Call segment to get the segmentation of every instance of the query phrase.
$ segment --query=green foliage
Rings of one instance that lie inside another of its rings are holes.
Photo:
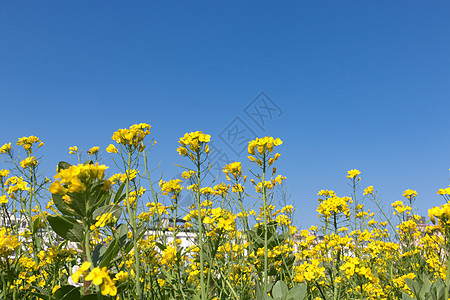
[[[432,283],[426,274],[422,273],[420,277],[419,275],[415,281],[409,278],[405,278],[405,282],[412,292],[414,297],[414,298],[404,292],[403,296],[403,300],[408,300],[412,299],[419,300],[445,300],[445,291],[446,287],[445,282],[441,279],[437,279]]]

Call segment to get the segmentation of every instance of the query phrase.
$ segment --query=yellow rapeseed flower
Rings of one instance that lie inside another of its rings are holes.
[[[93,155],[98,153],[99,151],[99,147],[96,146],[91,148],[87,151],[88,155]]]
[[[365,189],[364,190],[364,195],[371,194],[373,194],[374,189],[373,186],[369,186]]]
[[[17,236],[15,235],[9,235],[7,229],[4,227],[0,229],[0,259],[1,261],[1,257],[7,258],[10,254],[14,252],[17,247],[19,247],[20,243]]]
[[[190,156],[191,160],[195,160],[195,155],[202,151],[209,154],[209,148],[208,144],[210,141],[211,136],[209,134],[205,134],[201,131],[196,131],[194,132],[187,133],[182,137],[178,141],[181,145],[177,150],[180,155],[185,156]]]
[[[78,150],[77,146],[71,146],[73,147],[69,147],[69,154],[74,154],[78,152]]]
[[[408,189],[403,192],[403,196],[407,198],[408,199],[410,199],[416,197],[418,195],[416,191],[414,190]]]
[[[44,144],[38,137],[34,136],[31,136],[27,137],[23,137],[18,139],[17,144],[18,146],[22,146],[28,153],[30,153],[33,145],[36,144],[38,144],[38,148],[42,147]]]
[[[2,177],[6,177],[8,176],[10,171],[7,169],[1,169],[0,172],[0,180],[2,180]]]
[[[360,171],[356,169],[354,169],[347,171],[348,173],[347,178],[351,179],[355,178],[361,173]]]
[[[104,165],[100,165],[96,164],[80,164],[76,166],[71,166],[66,169],[61,169],[54,177],[59,180],[54,181],[51,185],[49,189],[51,193],[56,194],[64,195],[68,192],[70,193],[81,192],[86,190],[87,186],[95,180],[104,180],[104,176],[105,170],[109,168]]]
[[[174,179],[166,182],[162,180],[160,180],[159,185],[161,189],[163,195],[168,195],[169,193],[173,195],[173,197],[171,198],[175,199],[179,194],[183,188],[180,184],[183,181],[179,179]]]
[[[12,149],[11,147],[11,143],[7,143],[3,145],[0,149],[0,154],[6,154],[10,153]]]
[[[112,137],[113,140],[122,145],[137,148],[138,146],[140,150],[144,150],[139,146],[146,136],[150,134],[150,130],[151,126],[145,123],[136,124],[132,125],[129,129],[120,129],[115,132]]]
[[[38,162],[34,156],[30,156],[20,162],[20,166],[25,169],[25,168],[37,166]]]
[[[110,153],[118,153],[118,149],[112,144],[110,144],[106,149],[107,152]]]

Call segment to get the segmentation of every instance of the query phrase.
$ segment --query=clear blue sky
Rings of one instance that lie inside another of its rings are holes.
[[[297,206],[296,222],[303,227],[316,223],[317,191],[323,188],[335,189],[341,197],[350,194],[345,171],[356,168],[362,171],[362,188],[372,184],[387,203],[402,199],[402,191],[411,187],[419,192],[417,208],[424,215],[430,206],[443,204],[435,191],[450,184],[450,3],[446,1],[136,1],[0,1],[0,88],[1,118],[0,144],[28,135],[38,135],[45,143],[42,167],[53,177],[56,162],[68,159],[68,147],[74,145],[86,149],[98,145],[104,151],[114,130],[139,122],[152,124],[152,136],[159,142],[152,155],[153,166],[160,163],[167,179],[179,172],[173,163],[185,163],[176,152],[178,138],[188,131],[202,130],[211,134],[216,146],[232,159],[247,162],[245,155],[236,155],[219,136],[237,123],[258,136],[272,135],[285,141],[279,150],[282,156],[277,163],[279,173],[287,176],[291,201]],[[244,111],[264,91],[280,110],[260,128]],[[112,164],[105,152],[106,164]]]

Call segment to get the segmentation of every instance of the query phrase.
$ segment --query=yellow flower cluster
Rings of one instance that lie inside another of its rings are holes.
[[[107,152],[110,153],[118,153],[118,149],[112,144],[110,144],[106,149]]]
[[[411,219],[403,222],[399,225],[397,227],[400,231],[402,234],[407,233],[420,233],[418,232],[417,231],[417,224],[415,220]]]
[[[100,268],[96,267],[86,276],[85,280],[88,281],[92,281],[93,284],[97,286],[101,286],[100,290],[102,295],[108,295],[113,296],[113,297],[117,295],[117,289],[115,285],[115,280],[112,280],[109,275],[107,271],[107,267]]]
[[[204,187],[200,189],[200,193],[203,195],[205,195],[209,200],[209,197],[217,195],[217,191],[212,188],[208,186],[209,187]]]
[[[309,261],[307,261],[300,265],[296,267],[296,274],[294,278],[294,281],[301,283],[305,281],[309,282],[313,282],[325,277],[325,269],[322,265],[321,267],[321,262],[317,259],[312,259]]]
[[[410,199],[416,197],[418,195],[416,191],[414,190],[408,189],[403,192],[403,196],[407,198],[408,199]]]
[[[115,285],[115,280],[112,280],[108,274],[105,267],[101,268],[101,269],[97,267],[88,272],[92,264],[88,262],[84,262],[78,270],[71,276],[72,280],[76,283],[78,282],[81,276],[84,276],[86,281],[92,281],[93,284],[98,286],[101,285],[101,291],[102,295],[106,295],[117,296],[117,289]]]
[[[20,166],[25,169],[26,168],[33,167],[37,166],[38,162],[34,156],[30,156],[20,162]]]
[[[366,267],[367,266],[362,265],[360,259],[357,257],[347,257],[347,259],[345,263],[339,268],[343,271],[344,271],[348,279],[356,274],[367,278],[367,279],[375,282],[376,280],[371,271],[370,268]]]
[[[6,204],[8,203],[8,199],[6,195],[2,195],[1,197],[0,195],[0,204]]]
[[[103,180],[105,171],[108,167],[104,165],[100,165],[96,164],[80,164],[76,166],[71,166],[66,169],[62,169],[53,177],[61,179],[54,181],[51,185],[49,189],[52,194],[57,194],[64,195],[68,193],[73,193],[85,191],[87,185],[95,180]]]
[[[238,183],[239,184],[234,184],[232,187],[232,191],[233,193],[237,193],[238,192],[243,193],[245,189],[245,186],[242,185]]]
[[[3,177],[7,177],[8,176],[10,171],[7,169],[1,169],[0,172],[0,180],[3,180]]]
[[[153,202],[149,203],[147,203],[146,206],[149,207],[149,214],[152,215],[156,214],[161,215],[165,213],[167,213],[167,207],[162,204],[158,202],[157,203]]]
[[[317,195],[322,196],[329,197],[336,196],[336,193],[334,191],[330,190],[320,190]]]
[[[57,246],[51,246],[50,248],[45,251],[41,250],[37,256],[38,256],[41,261],[45,261],[48,265],[52,263],[67,260],[65,259],[70,260],[72,257],[76,252],[76,250],[72,248],[68,249],[61,248]]]
[[[195,175],[196,173],[195,171],[191,170],[187,171],[182,172],[182,178],[189,179]]]
[[[161,260],[161,264],[166,265],[171,265],[173,261],[177,260],[176,259],[176,256],[177,250],[176,246],[173,246],[169,245],[162,251]]]
[[[213,231],[220,232],[223,230],[226,231],[234,231],[236,226],[235,222],[236,216],[227,210],[220,208],[222,207],[218,207],[210,210],[210,215],[205,217],[203,220],[203,223],[211,225]]]
[[[87,151],[88,155],[93,155],[98,153],[99,152],[99,148],[100,147],[96,146],[91,148]]]
[[[223,197],[227,195],[230,188],[230,185],[224,184],[225,183],[221,183],[217,185],[212,188],[216,191],[216,195],[218,196],[222,196]]]
[[[438,219],[440,224],[446,224],[450,225],[450,203],[444,203],[446,204],[439,206],[441,207],[432,207],[434,208],[428,210],[429,217],[433,223],[434,225],[436,222],[435,218],[437,218]]]
[[[198,153],[203,149],[205,153],[209,153],[209,147],[207,143],[210,142],[211,135],[205,134],[201,131],[194,131],[196,132],[187,133],[178,140],[181,145],[177,150],[180,155],[185,156],[190,155],[192,161],[195,157],[193,155]],[[191,151],[191,153],[188,152]]]
[[[361,173],[360,171],[356,169],[354,169],[347,171],[348,173],[347,178],[351,179],[355,178]]]
[[[348,197],[342,197],[332,196],[332,197],[324,200],[320,203],[317,209],[318,214],[319,212],[319,217],[323,216],[326,218],[324,219],[329,219],[332,215],[333,214],[343,213],[347,218],[350,216],[350,208],[349,204],[351,199]]]
[[[249,142],[248,149],[248,154],[252,155],[256,154],[255,150],[261,155],[268,152],[273,152],[273,147],[281,145],[283,143],[280,138],[273,139],[275,138],[267,136],[263,138],[256,138],[256,139]]]
[[[241,162],[233,162],[233,163],[226,165],[223,169],[223,171],[226,175],[227,180],[230,181],[230,177],[229,176],[230,174],[236,179],[242,175],[241,164]]]
[[[141,186],[139,189],[140,190],[136,190],[129,193],[129,201],[130,205],[134,205],[137,204],[136,200],[141,197],[145,193],[146,189]],[[123,205],[126,206],[126,198],[123,202]]]
[[[27,152],[30,152],[32,147],[34,144],[38,144],[38,148],[42,147],[44,144],[38,137],[34,136],[31,136],[27,137],[23,137],[18,139],[17,144],[18,146],[22,146]]]
[[[14,252],[17,247],[19,247],[20,243],[16,235],[9,235],[6,228],[2,227],[4,228],[0,228],[0,259],[1,261],[1,257],[6,258],[13,252]]]
[[[365,190],[364,188],[364,192],[363,195],[373,194],[374,188],[373,186],[368,186]]]
[[[101,228],[104,227],[109,224],[114,224],[117,220],[118,219],[114,217],[110,211],[109,213],[103,214],[102,215],[97,217],[96,219],[96,223],[90,226],[90,229],[93,230],[97,228]]]
[[[401,201],[397,201],[391,204],[395,211],[394,212],[395,215],[400,214],[401,214],[406,211],[408,215],[412,209],[410,206],[406,205]]]
[[[128,272],[121,271],[116,274],[114,279],[117,281],[121,281],[123,282],[127,280],[129,276]]]
[[[248,152],[249,156],[247,156],[250,161],[255,162],[259,166],[264,168],[270,166],[281,156],[279,153],[275,153],[273,157],[270,157],[270,155],[273,151],[274,146],[278,146],[282,144],[282,142],[279,138],[275,139],[272,137],[266,137],[262,138],[257,138],[249,142],[248,148]],[[276,172],[276,168],[274,168],[274,173]]]
[[[76,146],[71,146],[73,147],[69,147],[69,154],[74,154],[78,152],[78,147]]]
[[[10,153],[12,149],[11,147],[11,143],[7,143],[5,144],[1,147],[0,148],[0,154],[6,154]]]
[[[438,190],[437,194],[442,195],[450,195],[450,187],[446,188],[442,188]]]
[[[406,274],[397,278],[393,279],[393,282],[395,286],[404,290],[409,294],[412,295],[412,293],[405,281],[406,278],[413,279],[417,276],[413,273],[409,273],[407,274]]]
[[[11,177],[6,180],[5,185],[8,186],[7,192],[10,196],[11,198],[15,199],[15,194],[16,196],[17,192],[24,191],[28,191],[31,189],[28,187],[28,183],[24,181],[22,177]]]
[[[172,194],[172,199],[176,199],[180,193],[183,188],[180,184],[183,181],[179,179],[172,179],[174,180],[166,181],[160,180],[159,185],[161,189],[163,195],[168,195],[169,193]]]
[[[132,125],[129,129],[120,129],[113,133],[112,139],[119,144],[126,146],[138,147],[145,137],[150,134],[150,130],[151,126],[145,123],[136,124]]]
[[[111,177],[107,180],[111,182],[111,184],[115,184],[119,183],[124,182],[127,180],[127,174],[129,174],[129,177],[130,181],[134,180],[139,172],[139,171],[133,169],[129,171],[126,172],[128,173],[118,173],[111,176]]]

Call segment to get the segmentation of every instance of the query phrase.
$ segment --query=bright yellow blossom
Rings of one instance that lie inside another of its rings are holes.
[[[356,169],[354,169],[347,171],[348,173],[347,178],[351,179],[355,178],[361,173],[360,171]]]
[[[118,149],[112,144],[110,144],[106,149],[107,152],[110,153],[118,153]]]
[[[12,149],[11,147],[11,143],[7,143],[3,145],[0,149],[0,154],[6,154],[10,153]]]
[[[143,148],[138,146],[142,143],[145,137],[150,134],[150,130],[151,126],[145,123],[141,123],[132,125],[129,129],[120,129],[113,133],[112,139],[119,144],[126,146],[139,147],[140,151]]]
[[[99,147],[96,146],[91,148],[87,151],[88,155],[93,155],[98,153],[99,151]]]
[[[73,147],[69,147],[69,154],[74,154],[78,152],[78,147],[76,146],[71,146]]]
[[[371,194],[373,194],[374,189],[373,186],[369,186],[365,189],[364,190],[364,195]]]
[[[414,190],[408,189],[403,192],[403,196],[407,198],[408,199],[410,199],[416,197],[418,195],[416,191]]]

